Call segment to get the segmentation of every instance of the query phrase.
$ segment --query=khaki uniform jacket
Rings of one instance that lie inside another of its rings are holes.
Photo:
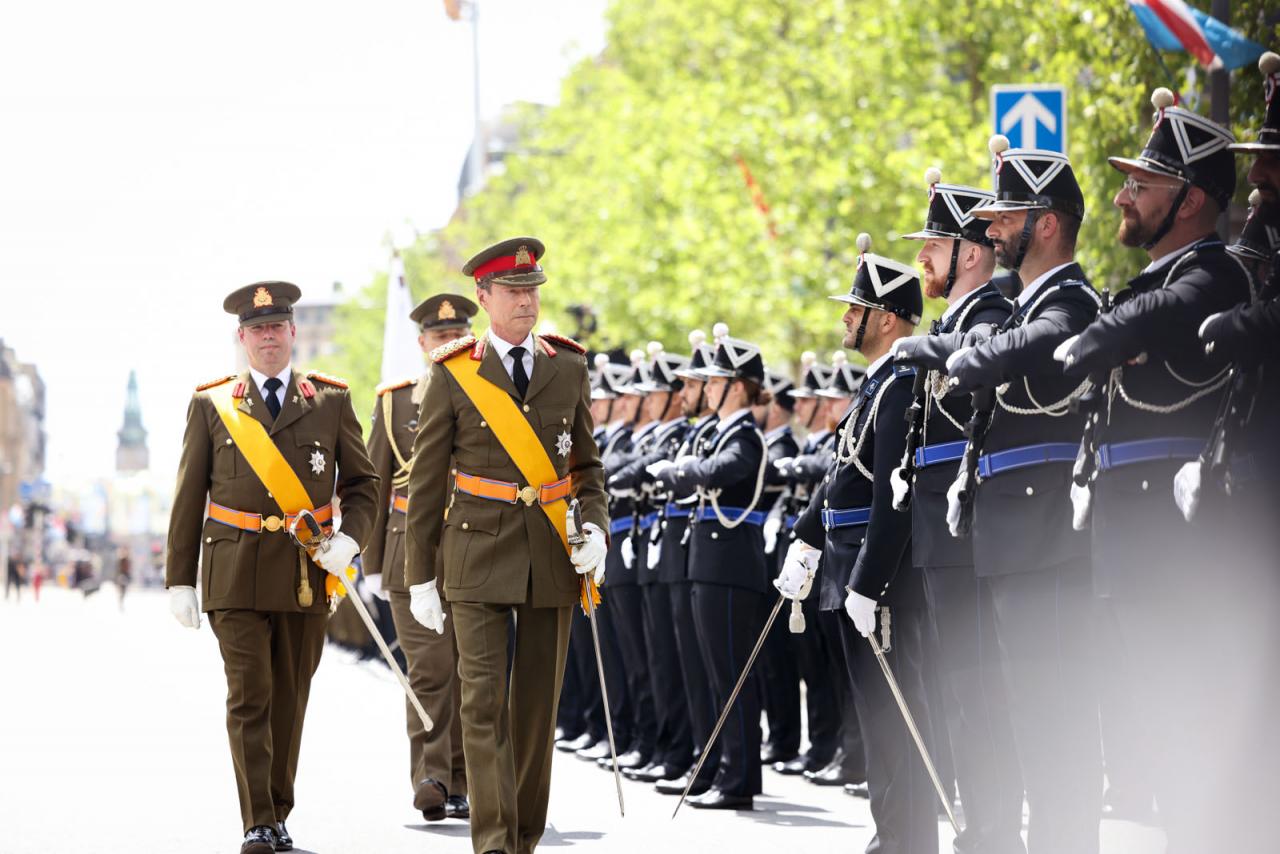
[[[458,471],[526,486],[522,474],[445,365],[435,364],[424,396],[410,477],[406,575],[410,586],[440,577],[442,592],[449,601],[507,604],[530,602],[535,607],[569,606],[578,600],[579,578],[556,531],[540,506],[489,500],[456,491],[449,471],[452,457]],[[526,400],[520,401],[514,384],[488,339],[463,338],[435,352],[433,360],[480,358],[479,375],[512,395],[554,464],[558,476],[573,475],[572,495],[580,500],[584,521],[609,530],[603,468],[593,435],[586,360],[580,346],[559,337],[538,336]],[[571,443],[566,456],[557,451],[560,435],[568,434]],[[556,502],[551,512],[567,511],[567,502]]]
[[[169,529],[165,586],[195,585],[200,564],[203,610],[236,609],[289,612],[306,611],[320,613],[327,611],[323,569],[305,560],[314,603],[305,610],[298,605],[299,550],[284,529],[254,533],[206,519],[207,501],[237,510],[278,517],[282,512],[232,440],[204,387],[196,391],[190,403]],[[270,413],[248,371],[222,381],[244,383],[244,396],[236,406],[259,420],[299,476],[315,508],[330,503],[335,492],[341,500],[341,530],[360,544],[368,537],[374,518],[378,479],[369,460],[347,387],[337,382],[311,373],[314,396],[308,398],[298,382],[308,380],[295,369],[284,392],[284,404],[273,425]]]
[[[396,452],[407,462],[411,459],[418,425],[419,405],[413,400],[415,390],[427,381],[425,376],[388,387],[380,388],[372,416],[368,447],[369,456],[379,479],[376,518],[363,558],[363,569],[366,575],[382,574],[383,590],[406,592],[404,538],[407,514],[390,511],[393,495],[408,496],[408,483],[396,484],[401,467]],[[389,399],[391,416],[387,419],[384,406]]]

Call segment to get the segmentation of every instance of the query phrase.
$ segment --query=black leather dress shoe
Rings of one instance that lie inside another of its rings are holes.
[[[273,828],[266,826],[254,826],[245,835],[240,854],[274,854],[277,837]]]
[[[689,782],[689,777],[687,773],[677,778],[657,782],[654,787],[660,794],[680,796]],[[711,787],[711,779],[696,781],[690,789],[690,797],[705,794]]]
[[[765,745],[761,752],[761,760],[762,764],[769,765],[780,762],[786,762],[798,757],[798,751],[785,751],[770,745]]]
[[[687,772],[686,768],[660,763],[654,763],[639,769],[628,769],[623,772],[625,777],[642,782],[656,783],[660,781],[671,780],[681,777]]]
[[[573,739],[565,740],[558,740],[555,744],[556,749],[562,751],[571,753],[588,748],[596,744],[597,740],[591,735],[585,732]]]
[[[277,839],[275,845],[275,851],[289,851],[293,849],[293,841],[284,821],[278,821],[276,827],[276,833]]]
[[[446,818],[447,789],[442,783],[431,778],[427,778],[418,783],[414,798],[414,807],[422,812],[424,819],[428,821],[439,821]]]
[[[607,739],[591,745],[593,746],[576,751],[575,756],[586,761],[595,762],[602,758],[610,756],[610,749]]]
[[[633,750],[618,756],[618,766],[620,770],[632,770],[642,768],[649,764],[648,754],[638,750]],[[612,758],[607,754],[597,762],[602,766],[612,771]]]
[[[458,795],[450,795],[447,800],[445,807],[447,817],[463,820],[469,820],[470,816],[470,810],[468,801],[466,797]]]
[[[718,789],[712,788],[703,794],[696,797],[690,797],[687,801],[691,807],[702,809],[737,810],[753,810],[753,798],[750,796],[730,795]]]
[[[821,764],[816,765],[808,758],[803,755],[801,755],[784,762],[777,762],[773,763],[772,767],[775,772],[788,776],[799,775],[807,771],[813,771],[820,770]]]
[[[844,784],[843,789],[844,793],[851,796],[865,799],[869,797],[869,789],[867,783],[863,782],[859,783],[848,783]]]

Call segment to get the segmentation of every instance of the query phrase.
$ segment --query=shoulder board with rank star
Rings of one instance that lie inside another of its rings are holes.
[[[237,376],[233,374],[214,380],[197,385],[194,391],[199,392],[212,388],[227,382],[233,379]]]
[[[341,379],[318,371],[308,371],[306,375],[308,379],[316,380],[323,383],[344,389],[349,389],[348,383]]]
[[[389,392],[410,386],[415,385],[418,378],[408,378],[397,381],[391,381],[377,386],[376,391],[377,396],[381,396]]]
[[[478,339],[473,335],[467,335],[435,348],[430,354],[430,358],[433,363],[440,363],[459,353],[469,350],[477,344]]]
[[[546,342],[552,342],[581,355],[585,355],[586,349],[583,345],[566,336],[552,333],[546,333],[538,336],[549,356],[554,356],[556,351]]]

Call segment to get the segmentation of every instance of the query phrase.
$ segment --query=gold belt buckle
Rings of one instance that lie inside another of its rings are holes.
[[[273,515],[265,517],[262,521],[262,527],[271,532],[277,532],[284,527],[284,520],[278,516]]]
[[[528,506],[532,506],[538,500],[538,490],[530,484],[518,490],[517,497],[521,500]]]

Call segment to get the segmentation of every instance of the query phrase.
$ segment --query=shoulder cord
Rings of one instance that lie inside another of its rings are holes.
[[[929,392],[926,396],[925,406],[924,439],[927,444],[927,426],[930,414],[935,402],[938,411],[957,429],[963,432],[965,427],[954,418],[944,405],[943,399],[948,394],[944,385],[939,391],[938,379],[941,375],[941,371],[935,369],[929,371],[926,382]],[[954,327],[963,332],[965,323],[970,313],[980,305],[994,300],[995,296],[987,296],[972,300],[963,308]]]
[[[398,467],[392,478],[392,488],[396,489],[406,486],[409,480],[410,472],[410,462],[405,459],[398,447],[392,431],[393,397],[393,392],[386,392],[381,396],[383,421],[384,430],[394,458]]]
[[[897,378],[897,374],[892,374],[881,386],[877,392],[872,404],[870,412],[858,436],[855,444],[852,439],[852,424],[847,424],[837,447],[836,459],[837,465],[842,465],[852,462],[861,474],[868,480],[874,482],[873,474],[867,469],[860,459],[860,455],[870,428],[874,424],[880,403],[885,393]]]
[[[720,488],[705,490],[706,497],[710,500],[713,511],[719,523],[725,528],[731,530],[739,526],[754,509],[763,491],[768,462],[767,444],[762,433],[758,427],[752,427],[754,431],[760,439],[762,448],[761,461],[758,471],[753,496],[741,515],[736,519],[731,521],[723,514],[718,498],[722,491]],[[719,452],[730,436],[744,428],[740,427],[726,432],[712,451],[712,456]],[[703,506],[700,500],[700,511]]]
[[[1000,407],[1011,414],[1024,416],[1037,415],[1045,415],[1051,417],[1060,417],[1070,414],[1070,404],[1077,397],[1085,393],[1091,385],[1087,377],[1063,398],[1051,404],[1045,405],[1039,403],[1031,391],[1028,378],[1024,376],[1021,381],[1025,392],[1033,407],[1027,408],[1015,406],[1004,401],[1009,386],[1008,382],[998,388],[996,398]],[[1043,302],[1052,294],[1065,287],[1079,287],[1101,305],[1101,300],[1093,288],[1085,284],[1071,285],[1061,283],[1047,290],[1036,299],[1024,316],[1027,320],[1032,317]]]

